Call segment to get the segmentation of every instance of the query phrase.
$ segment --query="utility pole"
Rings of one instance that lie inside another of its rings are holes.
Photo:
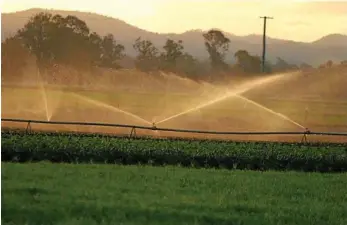
[[[262,72],[265,73],[265,61],[266,57],[265,59],[266,51],[266,25],[267,19],[273,19],[273,17],[263,16],[265,17],[259,17],[263,19],[264,19],[263,35],[263,45],[262,60]]]

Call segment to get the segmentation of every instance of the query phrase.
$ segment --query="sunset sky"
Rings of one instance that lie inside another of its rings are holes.
[[[23,10],[31,8],[41,8],[71,10],[93,12],[121,19],[131,24],[146,30],[163,33],[166,32],[182,32],[193,29],[203,29],[218,28],[237,35],[258,34],[262,34],[262,20],[258,18],[265,15],[274,17],[274,20],[270,20],[268,24],[268,36],[299,41],[313,41],[325,35],[333,33],[338,33],[347,34],[347,1],[307,1],[263,0],[259,1],[209,0],[99,0],[95,1],[79,0],[3,0],[1,7],[2,12],[10,12]]]

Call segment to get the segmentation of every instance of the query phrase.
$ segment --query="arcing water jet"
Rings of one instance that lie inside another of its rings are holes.
[[[88,102],[97,106],[103,107],[115,112],[122,113],[138,120],[146,124],[152,125],[152,123],[132,113],[122,110],[118,108],[104,103],[96,100],[94,100],[90,98],[83,96],[80,95],[75,93],[69,93],[72,95],[77,98],[81,99],[84,101]]]
[[[157,125],[161,123],[166,122],[173,119],[181,116],[186,114],[209,106],[219,102],[228,98],[234,95],[238,95],[250,90],[251,89],[255,88],[257,86],[265,84],[276,80],[284,76],[284,74],[280,74],[280,75],[273,76],[259,79],[254,81],[248,82],[242,85],[234,91],[230,91],[225,94],[205,103],[199,105],[177,114],[171,116],[164,119],[160,121],[156,122]]]
[[[234,95],[234,96],[244,100],[245,101],[250,103],[256,106],[261,108],[262,109],[267,111],[285,120],[301,128],[305,129],[305,127],[298,123],[294,121],[288,117],[280,113],[274,111],[258,103],[243,96],[239,95]]]
[[[52,117],[55,110],[58,106],[62,92],[59,90],[51,91],[47,91],[47,90],[44,80],[41,75],[40,71],[38,70],[37,74],[39,87],[40,87],[40,91],[43,99],[44,107],[47,121],[50,121]],[[49,97],[49,92],[52,95],[50,96]],[[52,96],[53,94],[53,98]]]
[[[50,115],[48,107],[48,103],[46,90],[45,90],[42,77],[41,76],[39,69],[37,73],[38,83],[39,83],[42,96],[45,109],[46,115],[47,122],[48,120],[49,122],[52,115]]]

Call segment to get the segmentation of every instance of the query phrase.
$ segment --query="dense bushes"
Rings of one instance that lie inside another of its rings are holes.
[[[323,172],[336,171],[347,171],[347,144],[336,144],[306,145],[297,143],[293,144],[285,143],[257,143],[253,142],[243,143],[222,141],[174,140],[140,139],[119,138],[103,136],[85,136],[57,134],[49,135],[43,133],[39,134],[10,133],[2,132],[2,161],[13,161],[22,162],[47,160],[53,162],[81,163],[83,162],[129,164],[175,165],[199,167],[209,167],[235,169],[280,170],[319,171]]]

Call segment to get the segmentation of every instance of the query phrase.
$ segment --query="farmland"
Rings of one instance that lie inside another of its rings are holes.
[[[139,124],[139,121],[125,117],[118,112],[114,112],[100,105],[92,104],[75,97],[77,95],[82,96],[86,99],[91,99],[97,102],[119,108],[140,116],[149,121],[162,119],[185,110],[192,106],[197,105],[209,98],[207,94],[203,95],[172,94],[124,92],[96,91],[63,91],[46,89],[49,110],[52,115],[51,120],[81,120],[97,122],[108,122],[119,123],[124,121],[130,124]],[[346,131],[347,126],[343,123],[347,121],[347,102],[339,99],[333,101],[325,100],[285,98],[273,98],[268,96],[265,98],[253,97],[251,98],[269,108],[286,115],[294,120],[308,125],[321,131],[335,130]],[[161,125],[167,127],[176,127],[181,126],[185,122],[192,121],[187,127],[193,128],[214,126],[219,130],[223,130],[222,123],[230,129],[232,129],[232,122],[240,120],[239,125],[233,128],[240,129],[247,130],[264,128],[270,130],[271,125],[253,123],[253,128],[248,124],[246,120],[256,120],[256,117],[261,117],[268,120],[272,119],[274,123],[277,123],[285,129],[296,129],[292,125],[275,117],[269,113],[238,98],[231,98],[199,111],[191,113],[193,115],[185,115],[171,122]],[[45,107],[42,98],[42,94],[40,88],[16,88],[4,87],[2,90],[4,100],[3,105],[4,110],[3,114],[8,117],[45,119]],[[305,122],[305,111],[306,107],[310,109],[307,120]],[[203,119],[206,124],[196,124]],[[85,111],[91,112],[87,115],[81,115]],[[101,113],[106,115],[101,117],[96,115]],[[199,117],[194,121],[192,117]],[[227,120],[233,121],[226,124]]]
[[[305,225],[310,224],[322,224],[339,225],[347,223],[347,216],[345,212],[347,205],[346,193],[347,179],[346,174],[330,174],[287,172],[264,172],[216,170],[212,169],[190,169],[174,167],[123,166],[115,165],[29,163],[25,164],[9,163],[2,163],[2,197],[3,201],[2,214],[2,224],[72,224],[76,225],[117,224],[149,224],[153,225],[180,224],[225,224],[264,225],[287,224]]]
[[[134,139],[92,135],[51,134],[39,133],[28,134],[24,133],[10,133],[2,132],[2,160],[18,162],[43,161],[74,163],[85,163],[89,162],[115,164],[147,164],[160,166],[167,165],[181,165],[187,167],[197,167],[237,169],[270,170],[289,170],[329,172],[338,171],[347,171],[347,144],[311,144],[275,143],[257,142],[251,143],[204,140],[162,140],[146,138]]]
[[[152,126],[151,121],[159,121],[207,101],[215,96],[220,96],[217,90],[209,92],[212,97],[206,93],[201,95],[181,94],[163,94],[147,92],[129,92],[81,90],[62,91],[55,89],[46,89],[48,102],[47,110],[43,101],[41,90],[37,88],[11,88],[5,86],[2,90],[3,95],[2,108],[2,118],[14,118],[34,120],[46,120],[47,115],[53,121],[95,122],[127,124],[145,126]],[[234,97],[222,101],[200,110],[194,111],[157,125],[156,127],[218,131],[304,131],[300,127],[239,98]],[[287,116],[296,122],[308,127],[313,131],[332,132],[347,132],[347,101],[340,99],[330,101],[326,99],[315,100],[309,99],[295,99],[288,97],[277,99],[267,96],[263,97],[256,95],[249,98]],[[301,140],[301,136],[242,136],[230,135],[220,136],[163,132],[142,131],[138,129],[137,134],[156,137],[160,136],[189,137],[197,138],[247,140],[292,141],[296,142]],[[130,129],[114,128],[107,128],[94,126],[86,127],[66,126],[62,125],[32,124],[32,129],[37,130],[62,131],[72,131],[126,135],[130,133]],[[310,136],[309,141],[342,142],[347,142],[347,137]],[[3,122],[4,127],[26,128],[27,124],[22,124]],[[137,119],[118,111],[118,109],[129,112],[150,122],[146,124]],[[304,111],[309,108],[309,112]]]
[[[77,81],[67,84],[62,81],[57,83],[47,80],[45,85],[41,85],[32,81],[33,86],[29,86],[23,81],[23,85],[15,85],[7,84],[2,87],[2,116],[6,118],[15,118],[60,121],[73,121],[148,125],[162,120],[191,109],[207,102],[222,98],[228,88],[233,90],[244,83],[250,82],[257,78],[234,78],[226,85],[213,85],[202,82],[197,82],[170,74],[156,76],[128,71],[119,71],[108,74],[103,74],[101,80],[87,80],[92,78],[86,77],[81,80],[86,84],[80,86]],[[279,113],[313,131],[332,132],[347,132],[347,111],[346,92],[343,85],[346,79],[347,68],[339,67],[325,70],[285,75],[282,79],[273,83],[260,85],[242,94],[251,101],[235,97],[230,97],[158,124],[158,127],[188,129],[226,131],[302,131],[304,129],[275,114]],[[130,132],[119,129],[104,129],[99,127],[79,128],[72,126],[61,126],[33,125],[33,129],[42,130],[58,130],[124,134]],[[255,137],[255,140],[267,139],[272,141],[283,140],[299,141],[301,137]],[[346,142],[346,138],[340,137],[328,138],[322,137],[316,137],[312,141]],[[151,132],[144,135],[164,136],[177,135],[170,133]],[[125,114],[119,111],[119,109],[145,119],[147,123]],[[25,127],[14,123],[3,123],[3,127]],[[233,139],[253,140],[249,137],[232,137],[228,136],[227,139]],[[208,138],[206,136],[188,135],[192,137]],[[268,109],[272,110],[276,113],[271,113]]]
[[[347,218],[343,210],[347,207],[346,191],[347,151],[346,137],[309,137],[309,143],[299,143],[301,136],[219,136],[217,141],[213,135],[184,135],[152,130],[145,132],[138,130],[136,138],[120,137],[131,130],[122,128],[79,127],[74,126],[31,124],[32,132],[13,131],[13,128],[26,128],[27,124],[2,122],[2,194],[3,200],[2,223],[7,224],[322,224],[347,224]],[[250,100],[234,97],[223,98],[225,87],[195,82],[165,75],[160,81],[140,75],[131,73],[119,80],[114,78],[100,82],[88,81],[94,85],[33,84],[5,84],[2,88],[2,117],[35,120],[97,122],[143,125],[147,126],[215,99],[222,100],[158,124],[158,127],[226,131],[304,131],[295,122],[316,131],[347,132],[347,111],[346,92],[343,86],[344,72],[332,70],[328,81],[323,71],[310,74],[289,75],[278,83],[265,85],[249,90],[242,95]],[[232,90],[244,81],[230,84]],[[258,142],[240,142],[236,140],[256,140]],[[278,113],[289,117],[284,119]]]
[[[242,13],[237,13],[238,20],[233,20],[236,30],[224,35],[222,30],[215,28],[208,31],[190,30],[181,34],[168,33],[163,35],[135,28],[137,20],[147,23],[161,13],[166,14],[160,29],[172,28],[169,13],[184,15],[184,10],[165,2],[141,5],[138,1],[129,4],[117,2],[114,6],[122,11],[117,24],[112,18],[112,4],[99,2],[92,8],[110,6],[109,17],[99,17],[91,12],[84,19],[81,13],[58,11],[51,15],[47,9],[29,18],[20,17],[25,27],[14,26],[17,31],[7,34],[1,45],[1,62],[2,125],[1,136],[2,224],[14,225],[124,224],[128,225],[159,224],[297,225],[316,224],[347,225],[347,190],[347,70],[343,47],[331,42],[344,42],[345,37],[334,33],[307,44],[273,38],[266,42],[266,20],[273,17],[264,17],[263,56],[259,57],[261,37],[255,34],[237,38],[237,23],[245,29],[252,29],[251,18],[241,19]],[[205,18],[218,8],[184,7],[188,14],[203,13]],[[281,23],[282,34],[294,31],[290,19],[284,22],[280,19],[270,23],[272,28]],[[309,61],[303,59],[313,52],[320,57]],[[191,17],[181,29],[199,21]],[[120,19],[124,17],[133,17],[131,25]],[[219,13],[219,22],[232,21]],[[302,6],[286,5],[296,12]],[[229,7],[216,3],[220,9]],[[37,10],[28,10],[28,15]],[[133,9],[125,10],[127,5]]]

